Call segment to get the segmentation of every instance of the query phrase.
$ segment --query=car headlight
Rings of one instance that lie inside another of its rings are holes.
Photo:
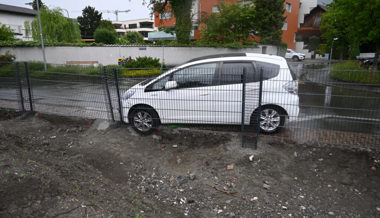
[[[125,100],[126,100],[133,96],[135,94],[136,90],[132,89],[127,91],[123,94],[122,99]]]

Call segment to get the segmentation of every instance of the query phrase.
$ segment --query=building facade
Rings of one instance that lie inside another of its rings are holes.
[[[286,16],[286,20],[283,27],[283,33],[282,37],[283,41],[287,43],[289,48],[295,49],[296,47],[295,35],[297,31],[298,27],[298,18],[300,6],[300,0],[286,0],[284,4],[285,11],[284,16]],[[238,0],[193,0],[192,12],[193,32],[192,32],[194,40],[200,39],[200,26],[202,22],[202,15],[207,14],[216,13],[218,12],[217,5],[223,2],[227,2],[232,3],[240,1]],[[154,15],[155,27],[171,27],[175,25],[175,19],[174,15],[170,10],[166,10],[165,12],[160,14],[156,12]]]
[[[31,9],[20,7],[13,6],[9,5],[0,4],[0,25],[5,25],[9,27],[13,30],[16,39],[26,40],[24,41],[32,40],[32,35],[30,31],[28,32],[25,27],[25,22],[29,22],[30,23],[34,20],[37,15],[37,11]]]
[[[124,21],[112,21],[113,26],[114,24],[115,29],[119,36],[123,36],[126,32],[131,31],[138,32],[142,35],[144,36],[144,40],[147,41],[148,39],[148,35],[150,32],[154,32],[158,31],[158,28],[154,26],[154,21],[151,19],[145,18],[147,19],[143,19]]]

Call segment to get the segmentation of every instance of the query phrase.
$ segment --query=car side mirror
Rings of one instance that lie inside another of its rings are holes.
[[[176,81],[169,81],[167,82],[166,82],[165,86],[165,90],[169,90],[172,89],[177,88],[178,85]]]

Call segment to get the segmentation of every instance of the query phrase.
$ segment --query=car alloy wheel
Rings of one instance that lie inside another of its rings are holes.
[[[133,111],[129,117],[129,121],[132,126],[138,133],[143,134],[148,134],[153,131],[154,127],[157,127],[159,122],[158,119],[159,119],[157,115],[153,109],[142,109],[138,108],[134,110]]]

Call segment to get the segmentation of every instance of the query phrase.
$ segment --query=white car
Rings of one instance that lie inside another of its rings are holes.
[[[305,59],[305,54],[301,53],[297,53],[297,52],[291,49],[287,49],[285,56],[285,58],[290,59],[292,59],[294,61],[300,61]]]
[[[245,125],[257,125],[258,115],[260,76],[260,71],[263,72],[263,82],[262,103],[260,121],[260,130],[265,133],[274,133],[284,126],[286,118],[292,119],[298,116],[299,110],[298,83],[294,75],[289,68],[286,60],[282,57],[271,55],[246,53],[229,54],[208,56],[194,59],[153,79],[149,79],[134,86],[125,92],[122,97],[123,113],[124,121],[131,124],[138,133],[145,134],[150,132],[160,124],[219,124],[240,125],[242,118],[242,77],[244,68],[246,72],[246,85],[244,117]]]

